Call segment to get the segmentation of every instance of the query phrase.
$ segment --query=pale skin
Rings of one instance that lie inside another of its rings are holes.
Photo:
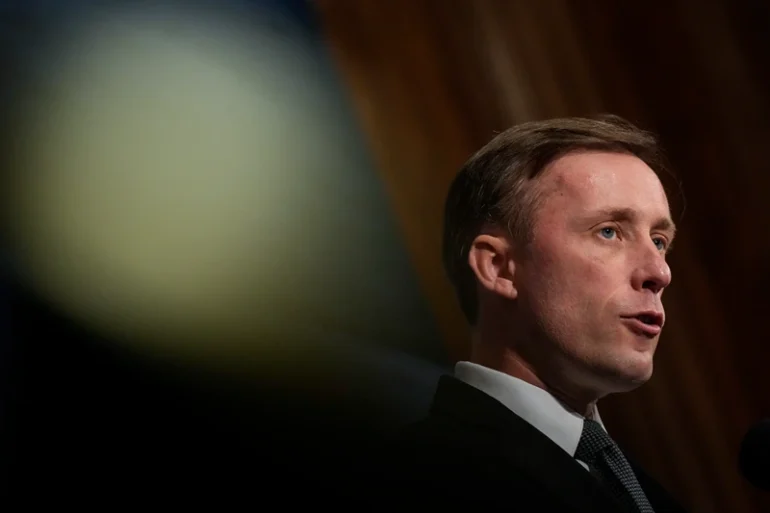
[[[579,414],[590,416],[598,399],[611,393],[629,391],[646,382],[653,373],[653,357],[664,321],[662,294],[671,281],[671,271],[665,259],[676,234],[666,195],[658,176],[641,160],[629,154],[581,151],[568,154],[552,162],[536,180],[543,199],[534,214],[533,237],[529,244],[516,244],[505,229],[489,226],[474,239],[467,261],[478,279],[479,315],[474,331],[472,361],[546,389]],[[655,314],[654,322],[640,314]]]

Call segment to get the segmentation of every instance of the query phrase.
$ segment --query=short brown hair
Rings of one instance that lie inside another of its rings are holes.
[[[534,216],[539,200],[536,188],[532,187],[541,171],[551,162],[572,151],[591,150],[626,153],[640,158],[660,176],[670,172],[655,136],[614,115],[603,115],[595,118],[560,118],[519,124],[499,134],[467,161],[451,184],[445,206],[443,245],[443,263],[449,278],[456,290],[462,310],[471,325],[476,323],[478,313],[476,279],[468,263],[468,257],[471,244],[484,226],[495,225],[506,228],[514,240],[526,243],[531,240]]]

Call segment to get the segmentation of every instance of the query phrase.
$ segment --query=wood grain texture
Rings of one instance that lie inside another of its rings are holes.
[[[770,67],[766,61],[770,8],[761,2],[638,2],[547,0],[540,1],[466,0],[451,3],[434,0],[316,0],[327,42],[351,93],[425,292],[452,357],[462,359],[468,352],[467,329],[440,263],[442,207],[449,183],[463,162],[497,132],[526,119],[614,112],[658,133],[686,190],[687,207],[671,262],[675,281],[665,297],[669,321],[659,349],[654,379],[636,392],[603,400],[602,413],[616,438],[694,512],[770,512],[769,498],[750,488],[738,474],[736,459],[740,439],[751,424],[770,413],[767,328],[770,282],[770,239],[767,235],[770,182],[767,153],[770,130]]]

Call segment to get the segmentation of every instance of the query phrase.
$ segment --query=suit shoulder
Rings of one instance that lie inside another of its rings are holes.
[[[453,438],[463,437],[465,430],[462,426],[441,417],[431,416],[403,427],[393,438],[394,442],[401,445],[429,445],[450,443]]]
[[[430,465],[447,465],[452,466],[473,460],[482,457],[491,458],[498,453],[497,449],[499,438],[496,433],[479,427],[439,416],[430,417],[406,426],[393,439],[392,453],[403,460]]]

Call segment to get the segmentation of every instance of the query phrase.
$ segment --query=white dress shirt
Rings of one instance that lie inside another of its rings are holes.
[[[497,400],[510,410],[537,429],[574,458],[583,429],[584,417],[569,408],[547,391],[514,377],[471,362],[458,362],[455,367],[455,377],[461,381],[476,388]],[[591,416],[604,428],[595,405]],[[585,462],[577,460],[584,468],[589,469]]]

